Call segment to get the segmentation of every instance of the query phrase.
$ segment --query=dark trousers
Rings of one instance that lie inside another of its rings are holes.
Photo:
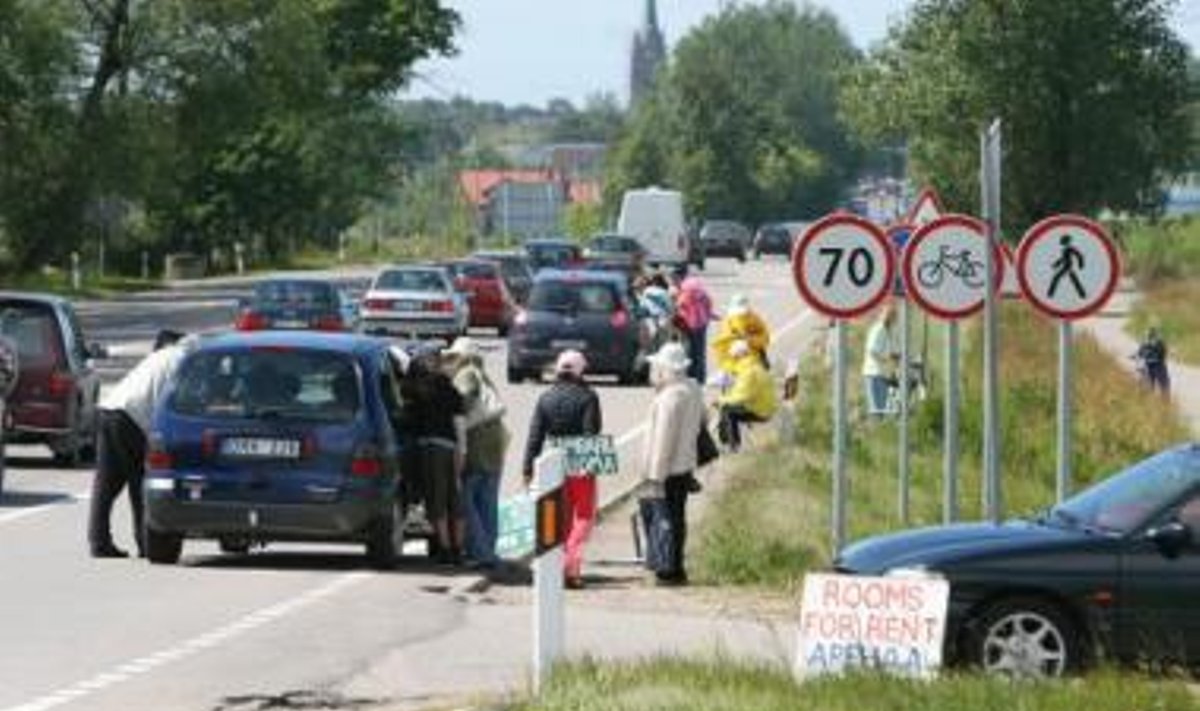
[[[707,378],[707,326],[686,332],[688,352],[690,363],[687,375],[703,386]]]
[[[664,493],[672,534],[675,538],[674,553],[670,571],[659,572],[659,577],[679,579],[686,578],[686,570],[684,561],[687,536],[686,505],[689,489],[691,474],[685,473],[669,475],[664,482]]]
[[[720,407],[718,431],[720,440],[735,451],[740,449],[742,443],[741,432],[741,425],[747,423],[759,423],[765,421],[741,405],[726,405]]]
[[[146,443],[145,434],[125,412],[100,410],[99,415],[99,440],[97,470],[93,481],[88,536],[90,545],[95,549],[112,545],[110,518],[113,505],[123,489],[127,487],[133,516],[134,537],[139,553],[143,547],[143,501],[142,488]]]

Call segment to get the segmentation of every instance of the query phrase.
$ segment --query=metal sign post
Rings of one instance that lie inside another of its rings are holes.
[[[899,381],[900,401],[898,405],[899,422],[898,433],[898,486],[897,497],[898,515],[901,523],[907,525],[910,518],[910,499],[911,479],[909,429],[910,425],[911,365],[910,305],[904,290],[903,279],[898,278],[895,293],[898,300],[898,316],[900,332],[900,354]],[[897,255],[901,255],[912,234],[913,228],[907,225],[897,225],[888,230],[888,235],[896,251]]]
[[[565,476],[565,459],[561,450],[551,449],[541,456],[535,464],[534,494],[537,500],[535,511],[535,524],[536,556],[533,563],[534,593],[533,616],[533,689],[535,694],[539,693],[548,679],[554,664],[563,656],[565,645],[564,612],[564,589],[563,514],[562,495]]]
[[[988,280],[985,264],[987,253],[991,252],[994,264],[1003,265],[988,235],[988,227],[977,219],[961,215],[946,215],[931,222],[918,230],[906,248],[902,261],[902,269],[908,294],[926,312],[947,322],[946,341],[946,398],[944,418],[943,517],[947,523],[958,519],[960,366],[960,338],[958,322],[979,312],[983,308],[990,281],[993,288],[998,287],[999,279]],[[992,275],[1002,271],[1002,265]]]
[[[1070,495],[1072,486],[1071,456],[1072,452],[1072,321],[1087,317],[1103,308],[1114,292],[1120,279],[1120,256],[1115,244],[1103,227],[1087,218],[1074,215],[1059,215],[1044,220],[1031,228],[1022,239],[1017,254],[1017,270],[1022,292],[1037,309],[1059,322],[1059,344],[1057,418],[1058,439],[1056,489],[1057,500],[1061,502]]]
[[[15,388],[19,377],[19,370],[18,349],[15,343],[7,337],[0,336],[0,492],[3,492],[6,458],[7,401]]]
[[[1002,515],[1001,487],[999,463],[998,364],[998,339],[997,296],[997,289],[985,289],[984,313],[983,432],[983,483],[982,490],[984,518],[997,523]],[[989,242],[998,244],[1000,237],[1001,191],[1001,122],[996,118],[981,135],[981,186],[983,214],[989,228]],[[990,275],[996,274],[994,262],[997,254],[993,248],[984,251],[984,272]]]
[[[895,284],[895,261],[893,249],[886,235],[874,224],[860,217],[843,212],[827,216],[810,226],[795,246],[792,256],[793,277],[801,298],[815,310],[834,320],[833,447],[831,479],[832,497],[831,536],[834,553],[840,552],[846,541],[850,482],[845,468],[847,431],[846,354],[845,320],[865,315],[885,300]]]

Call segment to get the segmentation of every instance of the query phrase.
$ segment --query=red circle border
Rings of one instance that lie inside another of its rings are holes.
[[[809,227],[799,241],[794,245],[791,257],[793,279],[802,299],[812,308],[827,317],[835,319],[852,320],[873,310],[889,296],[896,277],[895,253],[888,237],[879,226],[864,218],[850,213],[838,212],[826,216]],[[814,295],[803,278],[804,272],[804,256],[809,246],[822,232],[842,224],[849,224],[866,232],[885,250],[885,278],[878,294],[874,295],[861,306],[851,309],[842,309],[830,307]]]
[[[1023,237],[1018,247],[1015,261],[1020,288],[1027,301],[1045,315],[1054,319],[1070,321],[1082,319],[1097,313],[1105,307],[1118,287],[1122,271],[1121,257],[1114,241],[1105,229],[1094,221],[1082,216],[1073,214],[1060,214],[1043,219],[1030,228]],[[1026,270],[1030,249],[1049,231],[1059,226],[1071,226],[1088,233],[1099,240],[1109,258],[1113,268],[1108,282],[1101,291],[1101,296],[1092,303],[1076,310],[1062,310],[1045,303],[1035,295],[1028,281]]]
[[[918,229],[911,237],[905,249],[902,261],[902,269],[906,292],[918,305],[922,310],[942,320],[955,321],[967,319],[979,313],[985,307],[985,298],[981,298],[978,302],[967,308],[955,311],[944,309],[928,301],[920,291],[912,287],[913,278],[912,267],[916,246],[932,232],[948,225],[963,226],[977,232],[992,245],[997,274],[994,277],[994,291],[999,293],[1002,289],[1005,265],[999,244],[992,242],[988,225],[981,220],[967,215],[951,214],[942,216]]]

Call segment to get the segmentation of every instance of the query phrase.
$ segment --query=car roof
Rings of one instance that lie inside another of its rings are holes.
[[[519,252],[513,251],[492,251],[485,250],[473,252],[472,257],[479,259],[525,259],[525,255]]]
[[[261,331],[259,332],[226,332],[203,336],[199,341],[199,345],[196,352],[215,350],[244,350],[258,348],[288,348],[330,351],[350,355],[358,355],[375,351],[386,347],[386,343],[375,337],[356,334],[304,331]]]
[[[540,271],[536,276],[534,282],[557,281],[583,281],[612,283],[619,286],[624,284],[627,280],[625,276],[614,271],[579,269],[564,270],[558,269],[548,269]]]
[[[525,246],[558,246],[577,247],[578,245],[573,241],[561,238],[538,238],[536,239],[530,239],[525,242]]]
[[[0,301],[23,301],[48,305],[62,306],[69,305],[69,300],[63,297],[53,294],[30,292],[8,291],[0,291]]]
[[[256,284],[256,286],[279,284],[312,285],[336,286],[332,280],[313,277],[289,277],[281,276],[279,277],[270,277],[259,280]]]

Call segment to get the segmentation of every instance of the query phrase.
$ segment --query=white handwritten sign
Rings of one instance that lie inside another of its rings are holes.
[[[866,669],[913,677],[930,677],[941,665],[950,584],[943,580],[911,576],[867,577],[820,574],[806,575],[803,595],[796,672],[800,677],[840,673],[855,669]]]
[[[554,438],[549,445],[553,448],[561,448],[565,453],[565,471],[569,473],[585,471],[596,476],[619,474],[619,461],[613,438],[609,435],[569,437]]]
[[[530,494],[522,492],[502,501],[498,508],[497,556],[508,559],[520,559],[533,553],[535,546],[534,500]]]

